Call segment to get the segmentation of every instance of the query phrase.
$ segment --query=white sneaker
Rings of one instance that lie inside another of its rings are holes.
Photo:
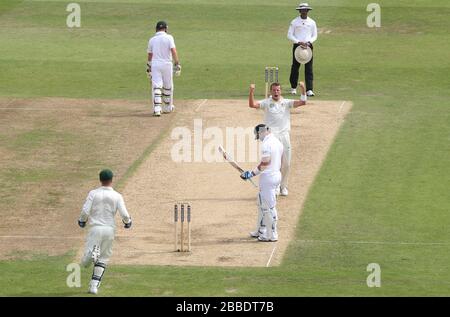
[[[280,194],[280,187],[277,187],[276,190],[275,194],[277,195],[275,196],[279,196]]]
[[[258,241],[263,242],[276,242],[279,240],[274,238],[271,239],[261,236],[259,238],[258,236]]]
[[[288,189],[286,188],[282,188],[281,191],[280,195],[283,196],[288,196]]]
[[[91,280],[90,285],[89,283],[89,288],[88,292],[91,294],[96,294],[98,293],[99,281]]]
[[[92,260],[95,265],[98,261],[100,257],[100,247],[96,245],[93,247],[92,256]]]
[[[250,236],[253,238],[257,238],[262,235],[263,235],[263,232],[262,232],[258,230],[256,231],[250,232]]]
[[[161,106],[157,105],[158,106],[154,106],[153,110],[154,112],[154,116],[159,116],[157,117],[161,116],[162,108]]]
[[[278,233],[276,232],[272,232],[272,238],[270,240],[271,242],[275,242],[278,241]]]
[[[310,97],[315,96],[314,92],[312,90],[308,90],[306,93],[307,96]]]
[[[297,93],[297,92],[296,88],[291,88],[290,92],[292,95],[296,95]]]
[[[174,105],[167,105],[167,106],[165,105],[163,109],[163,113],[169,113],[173,112],[173,111],[175,107]]]

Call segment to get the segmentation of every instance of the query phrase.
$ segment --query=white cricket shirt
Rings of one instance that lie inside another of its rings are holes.
[[[122,195],[114,190],[112,187],[102,186],[89,192],[81,213],[80,220],[84,221],[88,220],[91,226],[109,226],[115,228],[115,222],[114,217],[117,211],[118,211],[124,222],[128,223],[131,219],[126,208]]]
[[[270,163],[262,173],[263,174],[273,174],[280,173],[283,151],[283,146],[281,142],[271,133],[266,136],[262,142],[261,147],[261,158],[270,157],[271,161]]]
[[[147,52],[153,54],[152,61],[159,62],[172,62],[172,53],[170,49],[175,48],[175,44],[173,36],[163,31],[160,31],[155,34],[149,41],[148,45]]]
[[[306,19],[302,19],[299,15],[298,17],[291,21],[290,27],[289,27],[287,35],[288,39],[294,43],[303,42],[309,42],[313,43],[317,38],[317,28],[316,24],[314,20],[308,17]]]
[[[289,132],[291,127],[290,120],[290,111],[294,104],[294,100],[288,99],[284,99],[282,96],[277,102],[270,97],[269,98],[259,101],[260,107],[264,112],[264,123],[270,128],[273,133],[277,133]]]

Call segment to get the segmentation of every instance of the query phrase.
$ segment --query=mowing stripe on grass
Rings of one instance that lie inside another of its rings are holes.
[[[297,240],[298,242],[303,243],[319,243],[338,244],[342,243],[343,244],[370,244],[391,245],[425,245],[423,246],[430,245],[450,245],[450,242],[412,242],[390,241],[351,241],[329,240]]]

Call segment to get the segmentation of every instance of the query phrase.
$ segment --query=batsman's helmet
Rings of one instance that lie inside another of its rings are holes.
[[[100,181],[111,181],[113,178],[113,172],[109,169],[104,169],[99,173],[99,177]]]
[[[158,30],[167,29],[167,27],[168,27],[166,22],[164,21],[159,21],[158,23],[157,21],[156,28],[157,32]]]
[[[265,131],[269,131],[270,128],[266,125],[264,124],[257,124],[259,125],[255,126],[254,131],[255,136],[255,140],[257,140],[259,139],[259,135],[260,133]]]

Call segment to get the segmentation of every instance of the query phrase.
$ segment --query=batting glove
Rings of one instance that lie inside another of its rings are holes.
[[[131,228],[132,224],[132,223],[131,219],[128,223],[124,223],[124,228],[128,229]]]
[[[175,64],[174,66],[174,70],[175,76],[180,76],[181,72],[181,65],[179,64]]]
[[[84,222],[80,220],[78,220],[78,225],[82,228],[84,228],[86,226],[86,222]]]
[[[147,62],[147,70],[146,68],[147,75],[150,79],[151,77],[151,62]]]
[[[246,171],[244,172],[239,176],[244,180],[246,180],[251,178],[256,175],[252,172],[254,171]]]

